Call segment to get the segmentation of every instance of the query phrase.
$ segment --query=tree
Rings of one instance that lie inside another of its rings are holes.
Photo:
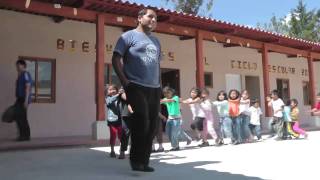
[[[301,0],[300,0],[296,8],[292,10],[291,11],[288,17],[278,18],[275,16],[272,17],[269,23],[265,23],[262,27],[261,24],[257,24],[258,27],[266,30],[275,32],[294,37],[308,40],[313,41],[320,41],[320,10],[312,10],[308,11],[306,7],[306,4]]]
[[[210,11],[212,10],[213,6],[213,0],[164,0],[168,3],[172,3],[173,4],[176,11],[181,11],[185,13],[196,15],[211,16]]]

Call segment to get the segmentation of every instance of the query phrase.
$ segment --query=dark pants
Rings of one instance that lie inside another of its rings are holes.
[[[130,126],[131,120],[130,122],[130,117],[126,116],[128,117],[122,117],[122,129],[121,142],[120,151],[124,152],[127,151],[128,147],[129,139],[131,133],[130,132]]]
[[[261,127],[262,126],[258,125],[249,124],[249,127],[252,135],[256,135],[258,139],[258,140],[262,138],[261,135]]]
[[[23,98],[18,98],[15,103],[15,118],[17,125],[19,133],[19,138],[22,139],[30,139],[30,129],[29,124],[27,118],[27,110],[25,107],[24,103],[25,99]]]
[[[149,160],[152,148],[152,143],[157,131],[157,127],[159,123],[160,101],[160,88],[150,88],[141,86],[136,84],[130,83],[125,89],[126,95],[127,93],[128,104],[130,104],[133,110],[133,114],[131,116],[132,123],[131,124],[131,139],[130,160],[132,163],[145,165],[149,165]]]

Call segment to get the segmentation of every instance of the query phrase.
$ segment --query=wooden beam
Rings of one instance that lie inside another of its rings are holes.
[[[224,48],[235,47],[239,47],[242,45],[238,44],[232,44],[224,43],[223,46]]]
[[[312,108],[314,108],[316,96],[315,81],[314,64],[313,58],[311,53],[309,53],[309,55],[307,59],[308,61],[308,67],[309,77],[310,93],[309,91],[310,95],[310,96]]]
[[[203,36],[202,31],[197,31],[195,40],[196,48],[196,84],[198,88],[203,88],[205,87],[204,78],[204,64],[203,47]]]
[[[191,36],[180,36],[179,39],[183,41],[186,40],[190,40],[195,38]]]
[[[266,97],[270,92],[270,85],[269,68],[269,57],[268,52],[269,50],[267,45],[265,44],[264,43],[261,52],[262,50],[262,62],[263,76],[263,80],[264,96]],[[265,99],[265,116],[267,117],[271,117],[271,110],[269,106],[268,107],[268,103]]]
[[[97,44],[96,57],[96,100],[97,98],[96,109],[97,121],[104,121],[105,119],[105,102],[104,87],[105,89],[104,82],[104,68],[105,48],[105,25],[104,23],[105,19],[104,15],[100,14],[98,16],[97,14],[96,31],[96,42]]]
[[[53,7],[53,4],[36,1],[32,1],[28,8],[25,7],[25,1],[17,0],[0,0],[0,8],[11,9],[29,13],[33,13],[50,16],[62,16],[68,19],[91,22],[94,23],[96,19],[96,14],[99,12],[79,8],[75,8],[64,6],[58,9]],[[212,32],[206,31],[201,31],[203,35],[203,39],[216,42],[225,43],[226,39],[230,39],[231,43],[250,44],[250,48],[258,49],[262,49],[262,42],[255,40],[235,36]],[[163,33],[167,34],[183,36],[190,36],[195,37],[197,29],[189,27],[180,26],[163,22],[159,22],[155,32]],[[105,24],[110,25],[124,27],[136,27],[137,18],[130,17],[107,13],[102,13],[105,17]],[[304,50],[300,50],[295,48],[292,48],[270,43],[268,43],[271,50],[275,52],[292,55],[296,54],[300,54],[304,57],[307,57],[309,52]],[[103,3],[102,1],[92,0],[85,0],[85,5],[94,2],[98,2]],[[312,52],[314,58],[320,59],[320,53],[316,52]]]

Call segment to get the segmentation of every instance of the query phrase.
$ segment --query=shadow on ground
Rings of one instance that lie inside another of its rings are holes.
[[[244,176],[239,174],[233,174],[225,172],[220,172],[212,170],[207,170],[195,167],[204,165],[221,163],[217,161],[201,161],[178,164],[169,164],[160,161],[169,160],[183,159],[186,157],[179,157],[169,153],[156,154],[152,156],[151,165],[156,168],[156,172],[152,173],[131,172],[129,165],[128,160],[121,160],[109,158],[109,154],[105,152],[93,150],[85,148],[76,148],[74,149],[56,149],[44,150],[24,151],[8,152],[0,153],[0,174],[1,180],[79,180],[128,180],[132,179],[151,180],[158,180],[156,179],[167,180],[173,179],[177,180],[181,179],[186,180],[190,179],[201,180],[259,180],[262,178]]]

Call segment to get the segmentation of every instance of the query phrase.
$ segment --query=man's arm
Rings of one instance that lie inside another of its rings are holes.
[[[31,83],[26,83],[25,92],[25,100],[24,104],[26,108],[28,107],[29,103],[29,98],[31,91]]]
[[[126,87],[129,83],[129,82],[125,75],[123,71],[123,65],[121,61],[122,58],[120,54],[116,52],[114,52],[112,58],[112,64],[115,71],[115,72],[119,78],[121,83],[123,87]]]

